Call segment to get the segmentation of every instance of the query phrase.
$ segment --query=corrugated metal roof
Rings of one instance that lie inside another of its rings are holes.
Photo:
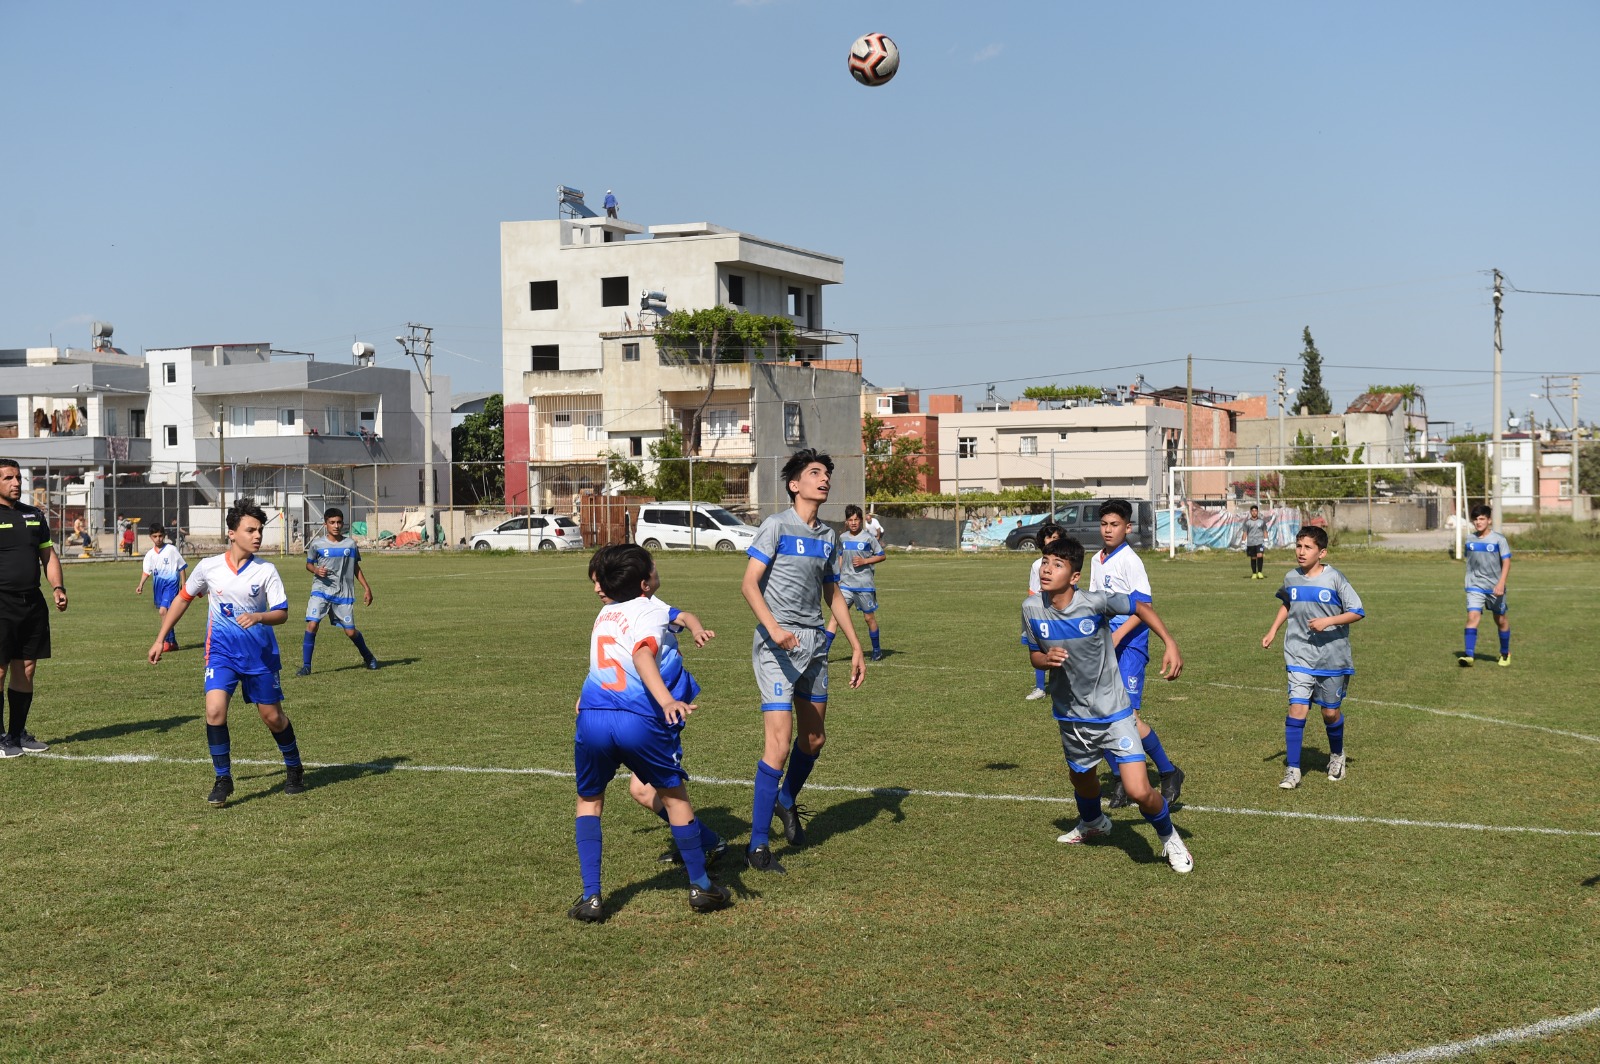
[[[1347,407],[1346,414],[1363,413],[1392,414],[1403,405],[1405,397],[1401,392],[1368,392],[1362,394]]]

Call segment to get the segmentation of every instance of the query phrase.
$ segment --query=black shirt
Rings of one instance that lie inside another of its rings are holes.
[[[46,514],[34,506],[19,502],[9,507],[0,504],[0,592],[19,593],[39,590],[40,549],[53,546]]]

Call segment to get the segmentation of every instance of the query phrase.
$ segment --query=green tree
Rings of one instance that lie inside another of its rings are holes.
[[[482,413],[467,415],[460,424],[452,428],[452,476],[454,497],[459,502],[471,504],[502,501],[505,495],[503,397],[497,393],[487,399]]]
[[[1038,386],[1030,386],[1023,391],[1024,398],[1044,403],[1063,403],[1074,400],[1083,399],[1099,400],[1104,395],[1103,389],[1090,385],[1073,385],[1065,387],[1054,384]]]
[[[1454,437],[1451,449],[1440,456],[1439,460],[1445,462],[1462,462],[1464,469],[1465,488],[1468,499],[1484,499],[1487,493],[1486,453],[1480,441],[1462,437]],[[1416,479],[1454,489],[1455,483],[1453,470],[1420,470]]]
[[[1332,408],[1331,398],[1323,387],[1321,377],[1322,357],[1313,340],[1308,326],[1303,329],[1303,349],[1299,356],[1303,364],[1302,381],[1295,398],[1295,408],[1305,408],[1310,414],[1321,415],[1330,413]]]
[[[651,443],[647,449],[654,464],[653,476],[646,476],[643,465],[613,451],[607,453],[612,483],[626,494],[650,495],[659,500],[683,500],[720,503],[724,496],[728,470],[725,463],[694,461],[692,493],[690,486],[690,464],[685,453],[683,432],[676,426],[669,426],[661,439]]]
[[[866,495],[869,500],[900,497],[917,492],[923,465],[924,440],[914,436],[895,436],[884,421],[868,413],[862,420],[862,450],[866,456]]]
[[[1335,470],[1285,471],[1283,493],[1285,500],[1304,503],[1316,507],[1331,501],[1366,496],[1368,471],[1355,469],[1345,471]],[[1324,447],[1315,445],[1303,432],[1297,432],[1294,449],[1290,457],[1291,465],[1347,465],[1363,463],[1364,447],[1358,447],[1353,451],[1346,445],[1334,443]]]
[[[689,454],[700,454],[702,417],[715,392],[718,364],[725,362],[742,362],[748,357],[788,357],[796,348],[795,324],[786,316],[750,314],[723,305],[695,311],[675,310],[664,316],[656,325],[655,338],[658,350],[695,363],[709,365],[709,375],[704,395],[685,428]]]

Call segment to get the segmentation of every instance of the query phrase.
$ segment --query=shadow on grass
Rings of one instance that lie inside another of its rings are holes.
[[[903,788],[876,788],[872,792],[819,810],[805,823],[806,849],[824,844],[830,837],[860,828],[872,822],[886,812],[892,815],[893,822],[898,823],[906,820],[900,804],[911,792]]]
[[[308,791],[351,781],[370,776],[387,774],[410,759],[406,757],[391,757],[358,764],[326,765],[307,769],[304,778]],[[242,775],[235,771],[235,782],[241,785],[246,781],[273,779],[274,783],[266,789],[236,796],[228,805],[233,806],[281,793],[284,782],[284,771],[281,767]]]
[[[1325,752],[1314,749],[1306,749],[1302,751],[1301,769],[1303,777],[1314,772],[1326,772],[1328,765],[1329,755]],[[1281,750],[1263,758],[1263,763],[1277,763],[1287,766],[1287,750]],[[1354,758],[1347,758],[1347,764],[1355,765]]]
[[[1584,880],[1580,881],[1580,885],[1586,887],[1592,887],[1600,886],[1600,873]]]
[[[122,737],[133,734],[148,732],[164,733],[202,719],[202,714],[174,716],[146,721],[124,722],[97,728],[80,731],[70,735],[54,739],[51,742],[64,744]]]
[[[381,671],[391,668],[411,665],[422,661],[417,656],[391,659],[378,658],[379,670],[371,670],[363,663],[357,662],[331,668],[319,670],[323,673],[336,673],[348,671]]]
[[[984,765],[984,769],[992,771],[1004,771],[1016,769],[1020,767],[1018,763],[1010,762],[991,762]]]
[[[1137,807],[1130,805],[1125,811],[1132,814],[1131,818],[1115,821],[1115,827],[1109,836],[1081,845],[1094,846],[1109,846],[1120,849],[1137,864],[1166,863],[1165,856],[1156,845],[1157,837]],[[1068,831],[1077,823],[1076,818],[1063,817],[1056,820],[1055,825],[1061,833]],[[1186,838],[1191,834],[1175,823],[1174,828],[1180,838]],[[1073,849],[1071,844],[1060,844],[1062,849]]]

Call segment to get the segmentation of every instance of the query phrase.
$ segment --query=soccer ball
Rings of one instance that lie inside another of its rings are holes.
[[[858,38],[852,45],[848,64],[852,76],[860,83],[870,86],[877,86],[885,84],[892,79],[897,71],[900,58],[899,50],[893,41],[883,33],[869,33]]]

